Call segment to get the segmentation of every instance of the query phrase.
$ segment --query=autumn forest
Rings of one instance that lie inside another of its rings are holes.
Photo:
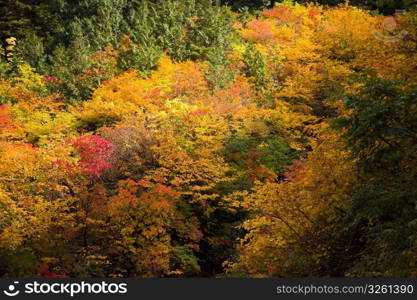
[[[0,277],[412,277],[417,276],[417,12],[416,1],[286,1],[140,0],[2,0],[0,10]]]

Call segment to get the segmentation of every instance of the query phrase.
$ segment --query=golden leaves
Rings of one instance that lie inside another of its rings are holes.
[[[320,234],[317,230],[323,226],[327,226],[326,220],[339,210],[343,210],[355,183],[354,163],[347,159],[349,154],[346,150],[343,142],[338,139],[334,133],[328,133],[321,136],[322,142],[309,154],[307,159],[295,164],[286,175],[286,180],[279,183],[274,182],[258,183],[251,194],[239,193],[228,198],[231,203],[255,213],[253,218],[244,222],[243,227],[249,232],[241,242],[240,256],[239,261],[232,265],[233,271],[244,270],[266,276],[285,276],[287,269],[292,270],[297,262],[288,260],[290,255],[309,240],[309,235]],[[323,255],[320,249],[312,249],[318,256]]]

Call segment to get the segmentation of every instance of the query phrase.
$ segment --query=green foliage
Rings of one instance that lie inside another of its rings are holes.
[[[153,3],[144,1],[130,13],[126,22],[131,29],[128,33],[132,38],[134,42],[143,47],[151,48],[156,46],[165,51],[175,60],[183,61],[189,59],[206,59],[210,49],[220,48],[224,51],[229,47],[233,33],[231,26],[232,15],[230,11],[223,7],[216,5],[213,0],[194,1],[196,0],[174,1],[170,0]]]
[[[394,13],[396,9],[409,9],[416,5],[416,2],[413,0],[365,0],[367,1],[359,0],[350,0],[348,4],[352,5],[367,9],[379,11],[381,13],[390,15]],[[320,0],[316,1],[310,0],[299,0],[296,2],[305,3],[319,3],[325,5],[331,5],[331,6],[344,4],[347,1],[343,0]]]
[[[179,246],[175,248],[175,255],[173,263],[176,268],[183,270],[185,276],[197,276],[201,271],[200,265],[199,265],[198,261],[193,252],[190,248],[183,246]]]
[[[41,72],[45,71],[46,63],[46,58],[43,39],[36,35],[35,31],[30,31],[26,33],[23,39],[19,40],[16,51],[16,55],[18,56],[20,60],[24,61],[37,70]]]
[[[269,139],[258,146],[257,149],[261,156],[260,160],[262,164],[271,170],[278,174],[283,172],[287,169],[284,168],[289,165],[295,157],[294,156],[291,149],[286,142],[280,139]]]
[[[249,46],[245,50],[243,54],[243,61],[245,65],[244,71],[246,76],[252,79],[254,85],[258,91],[268,94],[268,82],[270,82],[267,64],[265,56],[258,51],[253,44],[249,44]]]
[[[345,106],[354,113],[339,118],[335,124],[345,129],[344,135],[358,160],[357,164],[363,187],[353,195],[349,221],[351,226],[361,223],[363,238],[366,242],[361,252],[355,260],[350,271],[354,276],[408,276],[410,269],[410,243],[415,237],[415,227],[407,225],[413,223],[417,218],[415,209],[417,196],[417,190],[415,184],[417,177],[416,152],[417,133],[415,129],[417,108],[415,102],[417,95],[416,90],[405,89],[401,82],[379,78],[372,76],[359,81],[364,85],[358,95],[347,95],[345,99]]]
[[[359,95],[347,95],[344,100],[346,108],[355,112],[352,116],[340,117],[337,121],[339,126],[347,128],[345,135],[353,150],[360,158],[365,171],[376,169],[397,170],[401,167],[401,162],[405,159],[411,159],[410,155],[413,155],[416,150],[415,141],[417,141],[417,134],[413,126],[417,123],[416,108],[414,102],[417,96],[417,90],[405,91],[400,82],[373,77],[361,80],[362,87]]]
[[[110,45],[119,51],[117,59],[118,72],[135,69],[146,76],[155,70],[163,52],[167,53],[174,59],[180,61],[191,59],[207,59],[211,61],[216,74],[222,73],[227,67],[226,52],[235,38],[231,23],[234,17],[231,11],[211,0],[197,1],[193,0],[179,1],[159,1],[155,3],[148,1],[105,0],[107,1],[92,0],[76,2],[61,0],[52,4],[47,1],[34,5],[29,1],[13,1],[15,11],[9,13],[10,6],[3,9],[5,14],[10,15],[11,20],[6,20],[2,32],[3,39],[12,36],[12,28],[18,23],[21,29],[13,34],[18,38],[17,57],[43,74],[56,76],[63,83],[53,89],[70,98],[78,98],[87,99],[97,85],[97,81],[81,77],[82,71],[90,69],[92,64],[91,58],[96,51]],[[122,41],[126,35],[131,39],[127,44]],[[230,81],[230,77],[221,81]]]
[[[15,253],[2,253],[3,258],[0,264],[0,272],[6,277],[27,277],[32,276],[32,274],[36,273],[37,269],[37,263],[38,259],[35,254],[25,249],[21,249]]]
[[[232,7],[233,9],[238,10],[242,9],[243,7],[247,7],[254,10],[261,10],[265,9],[269,7],[273,1],[267,0],[254,0],[256,1],[250,0],[222,0],[222,4],[223,3]]]
[[[234,81],[236,73],[230,67],[230,62],[223,48],[211,48],[207,55],[208,67],[206,73],[207,79],[212,89],[223,88],[230,84]]]

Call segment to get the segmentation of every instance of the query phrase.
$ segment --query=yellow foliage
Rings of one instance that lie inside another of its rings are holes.
[[[28,144],[12,142],[0,142],[0,159],[2,163],[0,167],[0,204],[2,208],[0,214],[0,220],[8,220],[0,225],[0,247],[12,251],[18,249],[22,243],[31,241],[36,246],[38,251],[45,251],[52,240],[59,239],[63,229],[71,227],[72,214],[68,214],[67,210],[73,199],[62,192],[60,181],[62,175],[54,165],[54,158],[49,151],[35,148]],[[55,235],[50,234],[55,230]]]
[[[46,89],[45,85],[42,81],[42,76],[34,72],[36,71],[28,65],[27,64],[23,64],[18,66],[19,76],[13,78],[13,83],[18,89],[22,89],[24,91],[31,91],[43,94],[44,93],[46,93]]]
[[[94,93],[92,99],[86,102],[83,109],[78,112],[78,117],[83,121],[89,123],[99,122],[100,120],[119,121],[137,114],[146,113],[150,114],[158,112],[165,101],[177,97],[188,98],[196,95],[200,97],[208,90],[201,64],[192,62],[174,63],[167,57],[163,57],[160,62],[160,67],[148,78],[140,78],[135,71],[129,71],[115,77],[102,84]],[[195,101],[192,97],[189,101]]]
[[[327,133],[322,136],[323,141],[309,154],[307,159],[294,164],[293,170],[286,175],[286,181],[278,183],[274,182],[260,183],[253,189],[252,193],[238,193],[229,197],[232,204],[246,209],[254,213],[253,218],[244,222],[243,228],[249,232],[241,242],[239,260],[231,265],[232,271],[243,272],[252,276],[289,276],[290,272],[298,269],[302,272],[308,272],[315,261],[292,261],[288,258],[297,253],[302,257],[310,258],[326,256],[324,240],[328,237],[321,235],[321,228],[325,228],[331,220],[347,207],[349,196],[355,183],[354,164],[347,159],[349,154],[344,148],[344,143],[339,140],[334,133]]]

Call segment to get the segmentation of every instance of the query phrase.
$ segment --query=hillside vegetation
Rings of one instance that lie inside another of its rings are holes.
[[[391,10],[387,0],[385,7],[357,6],[355,2],[314,4],[285,1],[273,5],[261,0],[255,7],[243,8],[244,1],[228,1],[229,6],[208,0],[154,1],[101,0],[61,1],[13,1],[1,8],[0,93],[0,274],[5,277],[187,277],[214,276],[237,277],[407,277],[417,275],[417,14],[411,1],[403,1],[401,8],[408,7],[405,14],[385,15],[369,9]]]

